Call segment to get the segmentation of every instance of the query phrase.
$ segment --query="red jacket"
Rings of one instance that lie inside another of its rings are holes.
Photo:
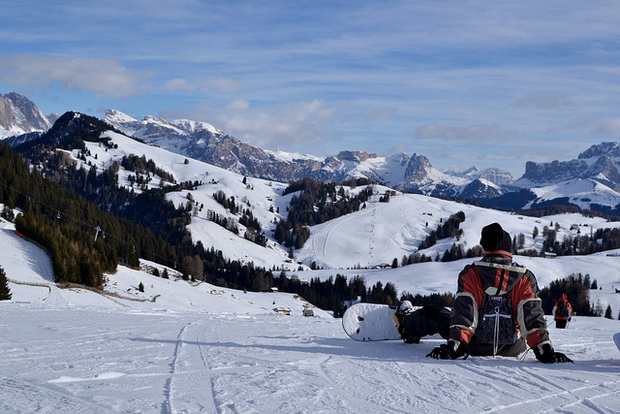
[[[571,318],[573,311],[572,306],[568,300],[564,298],[560,298],[555,304],[553,308],[552,313],[554,316],[554,320],[566,320]],[[561,302],[565,302],[565,315],[559,315],[557,311]]]
[[[511,254],[502,251],[503,256],[498,264],[496,253],[465,267],[459,275],[457,292],[454,302],[453,315],[450,328],[450,338],[454,339],[469,345],[469,352],[473,355],[493,355],[493,346],[479,343],[475,336],[479,321],[479,312],[482,305],[485,290],[489,289],[489,294],[496,294],[497,291],[509,293],[514,319],[516,323],[517,342],[513,345],[505,345],[499,348],[498,355],[515,356],[524,351],[525,347],[522,339],[524,336],[528,346],[532,348],[544,342],[550,342],[543,310],[536,279],[533,273],[525,268],[511,263]]]

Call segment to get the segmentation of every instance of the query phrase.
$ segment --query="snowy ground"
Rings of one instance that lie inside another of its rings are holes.
[[[17,236],[6,221],[0,230],[0,263],[11,279],[12,300],[0,302],[0,413],[350,413],[493,413],[561,412],[568,413],[620,413],[620,353],[612,341],[612,334],[620,330],[620,321],[600,318],[576,317],[567,330],[550,330],[556,348],[573,358],[576,364],[544,365],[536,361],[530,351],[522,361],[510,358],[470,358],[464,361],[436,361],[424,356],[443,340],[429,337],[417,346],[395,341],[368,343],[351,341],[342,331],[341,321],[316,308],[314,317],[302,317],[303,300],[284,293],[245,293],[203,284],[192,285],[174,278],[167,280],[122,267],[115,275],[109,275],[108,289],[129,300],[78,289],[59,289],[51,282],[50,262],[42,251]],[[276,314],[272,308],[291,309],[291,315]],[[136,289],[141,281],[146,288],[143,294]]]
[[[162,311],[150,311],[121,307],[64,306],[28,303],[0,303],[1,312],[0,413],[362,413],[541,412],[620,413],[620,353],[612,343],[611,336],[618,327],[618,322],[599,318],[577,318],[566,331],[550,329],[556,347],[572,357],[576,364],[542,365],[529,353],[522,362],[514,359],[470,358],[464,361],[436,361],[424,356],[442,340],[433,338],[414,346],[397,341],[368,343],[352,341],[343,334],[339,320],[295,315]]]

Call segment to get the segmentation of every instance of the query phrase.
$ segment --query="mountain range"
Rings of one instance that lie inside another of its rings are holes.
[[[497,168],[481,170],[474,166],[463,172],[436,170],[425,155],[400,153],[386,156],[355,150],[342,151],[335,155],[322,157],[259,148],[228,134],[205,122],[182,119],[170,121],[150,115],[139,121],[117,110],[108,110],[102,121],[126,135],[188,157],[208,163],[245,176],[286,183],[295,180],[310,178],[324,182],[329,181],[338,182],[365,177],[400,191],[461,200],[487,207],[513,209],[530,209],[554,205],[569,206],[611,214],[620,214],[620,142],[606,142],[592,146],[581,153],[576,160],[538,163],[527,161],[524,175],[515,180],[510,173]],[[0,96],[0,135],[12,145],[32,139],[53,125],[58,115],[45,116],[28,98],[14,92]]]

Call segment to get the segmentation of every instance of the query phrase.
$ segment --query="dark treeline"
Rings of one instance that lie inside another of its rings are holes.
[[[225,209],[229,211],[233,214],[237,214],[240,208],[238,207],[234,197],[227,197],[224,191],[220,190],[213,194],[214,200],[221,204]]]
[[[436,244],[437,240],[448,238],[457,238],[461,236],[463,232],[459,225],[465,220],[465,216],[464,212],[460,211],[457,213],[453,214],[445,221],[441,219],[437,229],[432,231],[420,245],[418,249],[422,250],[428,248]]]
[[[592,230],[590,234],[582,234],[579,228],[576,236],[565,236],[562,240],[558,240],[558,231],[560,227],[558,223],[554,226],[552,222],[550,226],[544,226],[541,233],[543,237],[543,245],[540,251],[533,249],[527,251],[519,250],[520,254],[532,256],[544,256],[545,254],[552,253],[558,256],[583,255],[587,255],[603,251],[616,249],[620,248],[620,229],[614,228],[608,228]],[[519,249],[523,244],[524,237],[521,233],[513,244]],[[539,234],[539,229],[535,226],[532,234],[534,238]]]
[[[157,175],[162,179],[172,183],[176,183],[172,174],[156,166],[155,162],[151,159],[147,160],[145,156],[138,157],[138,155],[130,154],[123,157],[121,163],[122,167],[129,171],[133,171],[139,174],[148,175]]]
[[[334,183],[323,183],[307,178],[292,182],[284,191],[284,195],[296,192],[301,194],[292,196],[286,220],[280,220],[276,227],[274,238],[280,243],[292,248],[301,248],[310,236],[308,226],[316,225],[359,210],[374,192],[369,180],[362,179],[346,182],[341,185]],[[355,186],[366,184],[366,188],[353,197],[345,191],[344,185]]]
[[[591,282],[589,274],[584,275],[580,274],[572,274],[563,279],[558,279],[552,282],[540,291],[540,296],[543,303],[543,308],[546,314],[551,314],[556,301],[560,298],[562,294],[566,294],[575,314],[585,316],[602,316],[597,314],[595,308],[591,305],[589,292],[592,288],[596,289],[597,284],[595,280]]]
[[[607,228],[605,229],[598,229],[591,235],[584,235],[572,237],[565,237],[562,242],[556,240],[556,232],[553,230],[549,230],[543,244],[543,252],[551,252],[561,256],[588,254],[592,254],[598,252],[620,248],[620,229],[616,228]]]
[[[380,282],[375,283],[372,287],[366,288],[364,277],[356,276],[349,280],[345,276],[338,274],[325,280],[321,280],[318,278],[313,278],[308,282],[300,281],[298,277],[289,278],[283,271],[275,280],[275,284],[280,290],[298,294],[310,302],[322,309],[331,309],[335,317],[341,317],[345,310],[345,302],[359,299],[363,302],[379,303],[391,305],[396,305],[397,301],[397,292],[395,286],[391,283],[386,283],[385,286]]]
[[[210,220],[236,234],[239,234],[239,228],[237,223],[247,227],[244,236],[245,239],[251,241],[264,247],[267,245],[268,239],[264,234],[259,220],[255,218],[251,209],[246,209],[240,208],[236,202],[234,197],[227,197],[224,191],[220,190],[213,194],[213,198],[225,208],[233,214],[242,214],[238,221],[220,215],[211,210],[207,211],[207,220]]]
[[[451,307],[453,303],[454,297],[454,293],[433,293],[429,295],[422,295],[418,294],[414,295],[404,290],[401,295],[400,300],[409,300],[414,306],[435,305],[447,307]]]
[[[460,211],[450,216],[446,221],[441,220],[436,230],[432,231],[419,246],[419,250],[426,249],[435,245],[438,240],[449,238],[456,238],[457,240],[462,236],[463,232],[459,224],[465,221],[465,216],[464,212]],[[446,250],[441,258],[438,256],[434,259],[437,261],[448,262],[468,258],[478,257],[482,255],[482,250],[480,246],[476,246],[465,251],[462,245],[454,243],[451,248]],[[423,254],[416,253],[408,256],[404,256],[401,261],[401,265],[408,265],[432,260],[433,259]]]
[[[0,151],[0,202],[11,208],[19,208],[24,212],[16,218],[16,227],[19,232],[41,244],[48,252],[52,260],[55,275],[58,282],[70,282],[99,287],[102,283],[102,272],[113,272],[119,262],[134,266],[138,266],[138,256],[150,260],[175,262],[177,253],[152,232],[127,220],[116,217],[112,214],[101,211],[95,204],[80,197],[64,187],[45,179],[37,172],[31,173],[20,157],[6,145],[1,145]]]

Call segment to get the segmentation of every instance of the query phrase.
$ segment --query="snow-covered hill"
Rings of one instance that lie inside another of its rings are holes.
[[[226,258],[245,262],[252,261],[259,266],[266,267],[287,265],[287,250],[272,242],[266,248],[244,239],[244,227],[240,225],[240,234],[235,234],[207,219],[208,211],[236,220],[240,219],[237,215],[232,214],[214,199],[213,195],[221,191],[228,197],[233,197],[241,208],[250,209],[268,233],[282,216],[278,211],[286,212],[286,198],[281,197],[285,184],[258,179],[247,179],[243,176],[200,161],[189,159],[181,155],[156,146],[145,144],[118,133],[107,131],[103,136],[110,139],[110,145],[106,146],[91,142],[86,143],[90,155],[80,161],[79,150],[74,150],[71,156],[87,170],[93,165],[100,171],[107,169],[114,163],[120,163],[124,155],[135,154],[155,162],[156,166],[171,174],[177,182],[197,182],[202,183],[193,191],[170,192],[167,197],[179,206],[186,206],[189,202],[193,207],[192,222],[189,226],[194,242],[200,241],[207,248],[213,247],[224,252]],[[137,173],[119,168],[119,185],[123,185],[136,191],[141,191],[141,186],[130,182],[130,176]],[[147,186],[157,187],[170,184],[155,175]]]
[[[576,316],[566,330],[549,329],[555,347],[575,360],[574,364],[544,365],[536,361],[530,351],[522,359],[472,357],[463,361],[438,361],[424,357],[433,347],[444,341],[437,337],[427,338],[415,346],[396,341],[369,343],[352,341],[343,332],[340,321],[315,308],[315,317],[302,317],[303,300],[285,293],[245,293],[202,284],[195,285],[175,278],[164,279],[136,270],[120,267],[114,275],[108,275],[106,290],[115,296],[75,288],[59,289],[52,282],[51,266],[43,251],[16,235],[11,224],[0,220],[0,262],[11,281],[12,300],[0,302],[2,333],[0,337],[0,411],[4,413],[63,413],[67,414],[135,412],[144,413],[347,413],[475,412],[534,413],[544,412],[615,413],[620,405],[620,353],[612,343],[612,334],[620,330],[620,321]],[[408,280],[399,268],[366,273],[366,277],[399,279],[400,288],[412,290],[423,285],[435,290],[453,290],[454,272],[462,263],[407,266]],[[604,286],[619,282],[617,259],[603,255],[581,258],[527,261],[538,274],[588,268]],[[273,308],[291,308],[291,315],[276,313]],[[140,282],[145,286],[144,293],[138,291]]]

